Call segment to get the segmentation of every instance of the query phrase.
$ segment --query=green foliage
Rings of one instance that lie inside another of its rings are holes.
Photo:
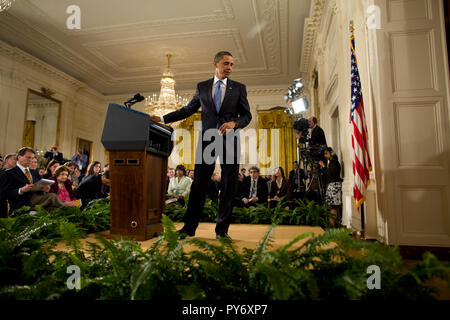
[[[248,208],[244,208],[234,207],[233,212],[233,223],[238,224],[270,224],[275,223],[279,225],[292,225],[319,226],[323,228],[328,228],[331,226],[330,221],[332,217],[329,207],[316,205],[313,201],[307,201],[295,200],[291,202],[280,201],[275,208],[270,209],[265,205],[258,204],[254,207]],[[207,198],[201,218],[201,222],[215,223],[218,215],[218,203]],[[187,201],[184,207],[179,204],[174,204],[166,205],[165,212],[173,221],[182,222],[187,206]],[[293,210],[285,209],[292,206]]]
[[[423,261],[408,269],[403,263],[397,248],[376,243],[356,240],[349,236],[351,231],[344,229],[331,229],[316,237],[313,233],[303,233],[286,245],[274,250],[271,245],[275,223],[271,226],[256,248],[240,250],[231,242],[225,239],[215,242],[201,240],[196,238],[181,240],[171,219],[163,215],[164,232],[145,252],[136,241],[120,238],[108,240],[96,235],[96,243],[91,243],[82,251],[77,240],[82,232],[76,222],[52,217],[49,213],[41,212],[34,216],[21,216],[0,220],[0,298],[29,299],[117,299],[156,300],[160,299],[191,300],[223,300],[228,299],[249,300],[372,299],[433,299],[433,290],[428,280],[438,278],[450,284],[450,264],[441,262],[429,253],[425,254]],[[367,266],[376,265],[381,269],[382,290],[368,290],[366,283],[368,277]],[[67,268],[72,265],[79,266],[81,273],[81,290],[69,290],[66,285],[68,277]],[[69,251],[55,251],[54,243],[62,239],[68,241],[71,247]],[[279,207],[278,214],[285,210]],[[85,227],[92,224],[84,222]],[[82,221],[91,221],[87,217]],[[184,251],[187,245],[190,251]]]

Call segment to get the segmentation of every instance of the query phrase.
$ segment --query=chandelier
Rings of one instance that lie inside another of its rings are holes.
[[[146,98],[145,103],[145,111],[149,114],[158,116],[162,116],[179,109],[183,107],[188,103],[188,99],[176,94],[175,89],[175,82],[173,74],[170,69],[170,59],[172,56],[171,54],[167,54],[168,63],[168,67],[163,74],[163,76],[160,82],[161,84],[161,88],[159,96],[155,94]]]
[[[15,1],[13,0],[0,0],[0,12],[5,11],[10,8],[12,4]]]

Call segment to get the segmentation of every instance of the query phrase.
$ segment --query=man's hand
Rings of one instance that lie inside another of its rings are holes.
[[[50,186],[48,185],[44,186],[41,188],[41,191],[46,192],[48,192],[46,193],[50,192]]]
[[[158,116],[153,115],[149,117],[151,118],[150,119],[154,122],[158,123],[161,122],[161,118]]]
[[[325,165],[323,161],[319,161],[319,165],[323,168],[325,167]]]
[[[33,184],[28,184],[24,186],[25,187],[20,188],[22,194],[25,193],[30,192],[33,187]]]
[[[219,128],[219,131],[221,135],[225,135],[227,134],[227,130],[231,130],[235,128],[237,125],[236,121],[233,121],[225,123]]]

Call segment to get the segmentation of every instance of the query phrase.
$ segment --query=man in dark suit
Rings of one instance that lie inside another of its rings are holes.
[[[325,139],[325,134],[322,128],[317,125],[317,118],[315,117],[311,117],[308,119],[309,125],[310,130],[311,128],[311,145],[320,145],[327,146],[326,137]]]
[[[102,174],[96,174],[89,176],[83,180],[75,191],[75,196],[79,199],[81,199],[82,204],[81,209],[83,209],[93,200],[107,197],[106,189],[110,186],[109,169]]]
[[[304,184],[305,177],[304,172],[299,166],[297,161],[294,161],[293,165],[294,169],[290,172],[289,177],[289,195],[290,200],[297,199],[301,199],[303,200],[305,193],[305,182]]]
[[[0,170],[0,218],[6,218],[8,215],[8,204],[6,194],[6,178],[4,175],[7,171],[15,167],[17,163],[17,155],[14,153],[10,154],[5,155],[5,161],[3,166]]]
[[[61,164],[64,164],[63,154],[59,152],[58,153],[58,149],[56,145],[52,145],[50,149],[44,154],[44,158],[47,159],[47,163],[48,163],[52,160],[56,160],[57,161]]]
[[[254,206],[257,204],[266,204],[268,199],[268,186],[266,180],[259,176],[260,172],[259,168],[255,167],[252,167],[248,170],[250,175],[244,178],[240,194],[241,197],[242,207],[249,207]]]
[[[215,75],[213,79],[198,83],[195,95],[189,104],[185,107],[162,117],[152,116],[152,121],[170,123],[185,119],[194,114],[201,106],[202,129],[199,135],[199,142],[196,154],[195,176],[191,189],[188,208],[185,214],[185,225],[179,232],[194,237],[203,210],[208,183],[214,170],[217,157],[221,160],[222,187],[220,197],[219,213],[215,230],[217,239],[225,237],[229,239],[228,231],[231,220],[239,168],[240,146],[239,136],[234,130],[245,128],[250,122],[252,118],[245,85],[229,79],[234,62],[231,53],[223,51],[217,54],[214,59]]]
[[[33,186],[41,179],[37,172],[29,169],[31,162],[35,155],[34,149],[24,147],[19,150],[17,154],[17,165],[13,168],[7,171],[3,176],[5,185],[2,183],[5,193],[10,205],[10,213],[24,206],[28,206],[33,207],[40,204],[46,210],[51,211],[63,205],[56,194],[50,192],[50,186],[45,186],[39,191],[32,191]]]

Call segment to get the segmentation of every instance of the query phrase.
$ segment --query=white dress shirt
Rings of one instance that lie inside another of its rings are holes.
[[[223,79],[225,80],[220,80],[222,81],[221,88],[222,92],[221,103],[223,103],[226,91],[227,83],[228,78]],[[213,101],[214,101],[214,94],[219,80],[215,74],[212,90],[212,93],[211,93]],[[164,117],[162,116],[160,116],[161,122],[164,123]]]
[[[33,178],[30,171],[29,170],[29,168],[26,168],[22,166],[18,163],[17,162],[17,166],[26,176],[26,173],[27,169],[30,174],[31,178],[33,179]],[[22,193],[20,189],[19,187],[18,194],[21,195]]]

